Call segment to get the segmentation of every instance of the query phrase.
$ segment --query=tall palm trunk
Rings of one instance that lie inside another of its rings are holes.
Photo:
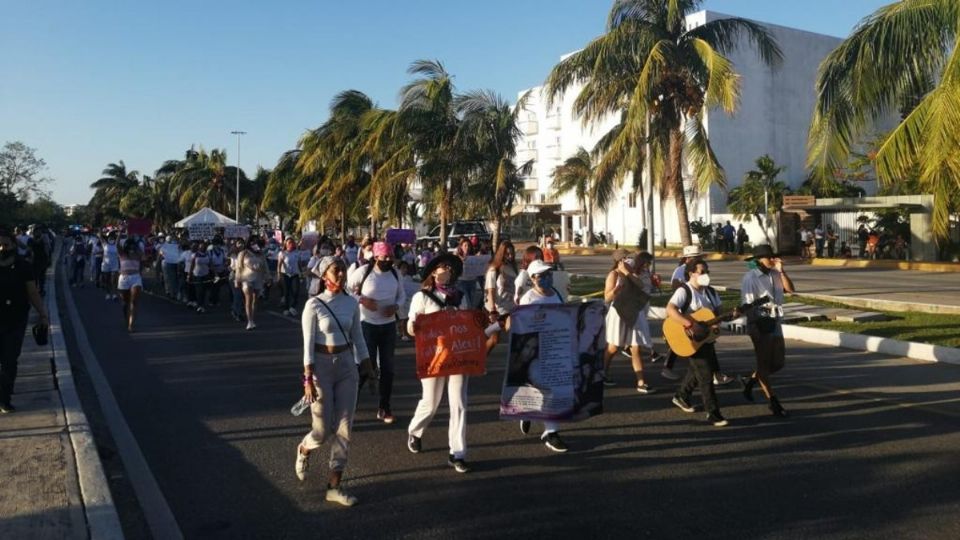
[[[682,174],[682,160],[683,132],[677,127],[670,132],[670,162],[669,171],[666,181],[676,205],[678,225],[679,224],[682,246],[692,245],[689,223],[688,211]]]
[[[341,244],[346,244],[347,240],[347,220],[346,209],[342,207],[340,215],[340,236]]]
[[[587,220],[587,237],[585,245],[589,247],[594,245],[594,239],[593,206],[593,199],[588,196],[586,202],[585,213]]]
[[[440,235],[441,249],[446,250],[447,243],[448,227],[447,228],[450,213],[452,193],[449,187],[444,192],[440,212]]]

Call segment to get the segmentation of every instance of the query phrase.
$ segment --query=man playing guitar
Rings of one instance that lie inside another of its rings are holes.
[[[721,300],[715,290],[710,286],[709,266],[703,260],[695,259],[686,263],[685,270],[686,283],[676,289],[667,306],[668,318],[682,325],[688,332],[701,333],[705,331],[702,324],[697,321],[690,315],[703,307],[718,313],[721,306]],[[718,361],[713,342],[707,341],[689,359],[689,367],[672,401],[679,408],[685,412],[692,413],[696,410],[689,402],[692,392],[699,387],[707,417],[707,421],[718,427],[727,426],[728,422],[721,414],[715,393],[714,376],[719,370]],[[714,325],[708,330],[715,333],[718,326]]]

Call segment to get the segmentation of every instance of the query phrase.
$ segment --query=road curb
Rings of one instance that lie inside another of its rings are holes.
[[[944,363],[956,365],[960,365],[960,349],[920,343],[910,342],[860,334],[855,334],[830,330],[792,325],[782,325],[785,338],[812,343],[898,356],[934,363]]]
[[[90,425],[84,412],[76,389],[61,323],[57,299],[58,279],[63,275],[60,271],[60,247],[55,251],[53,267],[48,272],[48,290],[47,299],[50,324],[50,335],[56,379],[69,438],[74,454],[78,481],[90,538],[96,540],[124,539],[121,525]],[[55,309],[49,309],[51,303]]]
[[[822,266],[844,268],[870,268],[915,271],[932,272],[960,272],[960,264],[953,262],[934,262],[912,261],[886,260],[842,259],[816,258],[810,262],[815,266]]]

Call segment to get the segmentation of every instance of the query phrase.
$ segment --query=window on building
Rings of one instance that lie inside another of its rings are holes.
[[[631,208],[636,208],[637,197],[635,192],[631,192],[628,196],[628,206]]]
[[[544,193],[540,193],[539,196],[539,201],[541,204],[545,204],[546,202],[546,194]]]

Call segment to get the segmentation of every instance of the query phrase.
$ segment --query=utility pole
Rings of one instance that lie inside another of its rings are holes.
[[[648,184],[645,193],[645,202],[647,217],[647,250],[653,258],[651,264],[651,273],[656,273],[656,262],[654,234],[654,219],[653,192],[654,184],[652,176],[652,163],[650,141],[650,114],[648,110],[646,114],[646,125],[645,130],[646,136],[645,147],[645,167]]]
[[[240,137],[248,132],[243,131],[235,130],[230,133],[237,136],[237,163],[236,167],[237,171],[236,178],[235,203],[235,219],[238,224],[240,223],[239,214],[239,201],[240,179]]]

